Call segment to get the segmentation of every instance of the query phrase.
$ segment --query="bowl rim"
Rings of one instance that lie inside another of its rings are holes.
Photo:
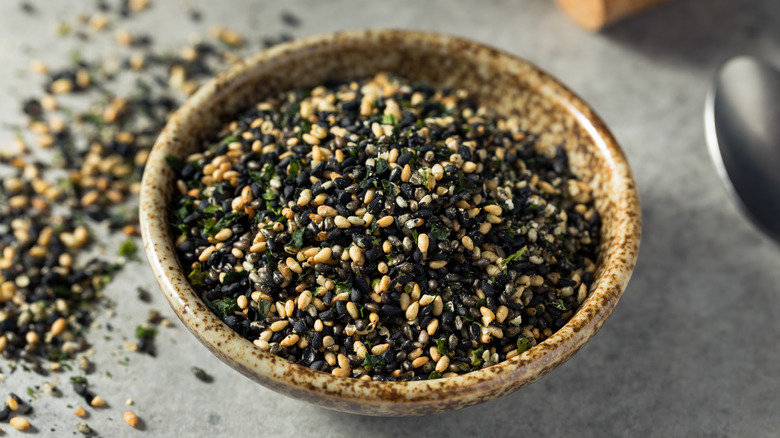
[[[440,402],[443,394],[448,398],[465,399],[475,393],[506,394],[501,389],[521,378],[523,383],[512,390],[534,381],[565,361],[585,344],[598,330],[617,304],[635,266],[641,233],[641,221],[638,192],[625,155],[604,123],[587,104],[556,79],[531,63],[515,55],[462,37],[418,31],[387,29],[361,29],[316,35],[281,44],[248,57],[204,84],[169,120],[152,149],[142,180],[140,194],[140,226],[148,262],[167,300],[187,328],[208,348],[222,360],[243,374],[277,391],[303,399],[315,394],[323,398],[314,402],[327,408],[372,414],[392,415],[388,406],[402,402],[410,406],[418,406],[426,413],[443,411],[430,408],[432,403]],[[207,102],[231,87],[225,85],[236,81],[257,66],[296,52],[311,50],[316,46],[338,40],[358,44],[366,38],[381,38],[385,35],[439,43],[454,41],[473,50],[504,58],[544,78],[545,86],[535,90],[569,112],[585,130],[611,166],[610,187],[621,187],[626,207],[618,214],[620,226],[611,250],[617,243],[627,250],[606,255],[604,264],[615,268],[592,288],[586,301],[563,327],[548,338],[522,354],[484,369],[449,378],[409,382],[376,382],[335,376],[299,365],[261,350],[232,330],[206,307],[188,283],[180,268],[169,234],[164,192],[159,186],[165,178],[165,158],[171,142],[177,142],[183,133],[179,126],[198,114],[200,100]],[[247,354],[230,354],[241,349],[250,350]],[[463,407],[486,400],[481,399],[455,407]],[[202,323],[196,329],[191,318]],[[365,408],[354,408],[359,403]]]

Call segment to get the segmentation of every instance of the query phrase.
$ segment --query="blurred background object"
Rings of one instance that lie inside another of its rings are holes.
[[[590,30],[599,30],[611,24],[633,15],[650,7],[669,1],[670,0],[556,0],[557,5],[576,22],[583,27]]]

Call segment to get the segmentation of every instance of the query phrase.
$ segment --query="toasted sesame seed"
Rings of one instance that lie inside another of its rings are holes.
[[[464,163],[462,167],[462,171],[465,173],[472,173],[477,170],[477,165],[470,161],[468,161]]]
[[[393,224],[394,222],[394,217],[392,216],[385,216],[378,220],[377,221],[377,225],[380,227],[385,228]]]
[[[294,345],[298,343],[300,337],[296,334],[290,334],[285,337],[279,344],[283,347],[289,347]]]
[[[421,367],[426,364],[430,360],[429,357],[425,356],[420,356],[413,360],[411,363],[412,368],[417,368]]]
[[[349,228],[353,225],[346,218],[342,216],[336,216],[334,220],[335,225],[344,229]]]
[[[90,401],[90,405],[93,407],[102,407],[106,405],[106,402],[100,396],[96,396]]]
[[[216,233],[215,238],[219,241],[224,241],[230,238],[233,234],[231,229],[229,228],[223,228],[223,229]]]
[[[439,269],[447,265],[447,260],[435,260],[437,261],[432,261],[428,264],[430,268],[435,269]]]
[[[74,88],[73,82],[69,79],[65,78],[61,78],[53,82],[50,87],[52,93],[57,94],[63,94],[70,93]]]
[[[11,426],[18,430],[22,431],[30,429],[32,426],[30,422],[26,419],[22,417],[12,417],[9,422]]]
[[[277,332],[282,330],[286,328],[289,324],[290,323],[286,320],[282,320],[272,323],[270,327],[273,332]]]
[[[132,427],[136,427],[138,424],[138,419],[136,415],[133,411],[128,411],[124,412],[123,417],[126,423]]]
[[[420,251],[424,254],[427,253],[429,245],[429,239],[427,234],[420,234],[418,237],[418,247]]]
[[[52,335],[57,336],[63,333],[67,325],[67,323],[65,319],[61,317],[60,317],[52,323],[50,330],[52,334]]]
[[[444,355],[438,360],[436,364],[435,371],[439,373],[443,373],[449,367],[450,361],[448,356]]]
[[[405,313],[406,319],[410,321],[414,321],[417,317],[420,307],[420,306],[419,302],[414,302],[410,304]]]
[[[483,209],[486,213],[491,214],[496,216],[500,216],[502,214],[503,210],[500,206],[496,205],[488,205],[484,207],[483,208]]]

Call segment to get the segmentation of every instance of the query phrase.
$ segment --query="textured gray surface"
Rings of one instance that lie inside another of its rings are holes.
[[[701,109],[710,76],[723,60],[740,53],[759,54],[780,63],[780,4],[775,0],[677,0],[599,34],[589,34],[573,26],[548,1],[416,2],[313,1],[288,3],[246,0],[221,2],[187,0],[155,3],[151,11],[128,22],[127,28],[150,30],[159,46],[179,47],[193,32],[203,32],[209,24],[228,24],[255,40],[283,29],[278,17],[282,7],[301,17],[303,25],[291,32],[297,36],[355,27],[403,27],[448,32],[485,42],[531,60],[570,86],[600,113],[623,146],[634,169],[643,202],[644,236],[637,269],[620,305],[599,334],[571,360],[540,381],[502,399],[454,413],[411,419],[368,418],[326,411],[284,397],[249,382],[213,357],[178,323],[158,336],[159,358],[130,354],[130,366],[120,366],[123,338],[131,338],[133,328],[144,319],[149,307],[135,299],[135,286],[155,287],[146,264],[134,264],[109,287],[107,294],[119,304],[116,318],[101,320],[115,326],[111,341],[102,340],[103,329],[95,330],[97,371],[89,380],[112,407],[94,412],[87,422],[103,436],[136,436],[121,419],[125,397],[133,398],[147,434],[154,436],[411,436],[660,436],[776,436],[780,431],[780,346],[780,300],[780,248],[760,236],[737,212],[720,185],[704,146]],[[31,56],[64,66],[75,40],[57,41],[51,32],[58,19],[93,10],[93,2],[38,1],[38,16],[22,16],[16,0],[0,2],[0,82],[5,97],[0,100],[0,123],[20,123],[17,99],[34,93],[37,79],[24,72]],[[78,420],[65,405],[79,401],[65,383],[62,398],[39,397],[31,420],[41,435],[70,434]],[[0,384],[0,392],[18,391],[41,381],[19,370]],[[197,5],[205,19],[196,26],[186,19],[184,4]],[[200,383],[189,372],[197,364],[215,377],[214,384]],[[153,307],[174,318],[160,294],[154,294]],[[82,49],[86,54],[102,52],[107,45],[93,44]],[[0,139],[6,145],[12,133],[3,130]]]

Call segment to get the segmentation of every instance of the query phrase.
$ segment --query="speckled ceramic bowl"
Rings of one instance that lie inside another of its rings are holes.
[[[220,359],[251,379],[278,392],[330,409],[363,414],[388,416],[421,415],[459,409],[505,395],[539,379],[572,356],[598,331],[618,302],[634,268],[640,239],[640,207],[634,181],[624,154],[604,124],[588,106],[556,80],[522,59],[483,45],[449,36],[396,30],[371,30],[345,32],[307,38],[272,48],[243,61],[201,88],[170,120],[153,149],[142,182],[140,216],[145,249],[153,271],[167,300],[190,331]],[[175,177],[164,158],[168,154],[181,157],[198,150],[204,138],[212,137],[223,122],[232,118],[238,111],[284,89],[313,87],[329,79],[365,77],[381,71],[390,72],[437,85],[468,89],[473,97],[505,114],[518,113],[525,121],[525,130],[540,134],[541,145],[564,145],[574,173],[591,186],[603,222],[601,251],[591,292],[584,305],[560,331],[521,355],[485,369],[452,378],[412,382],[367,382],[314,371],[263,351],[231,330],[203,304],[190,286],[178,262],[168,224],[168,205],[175,187]]]

